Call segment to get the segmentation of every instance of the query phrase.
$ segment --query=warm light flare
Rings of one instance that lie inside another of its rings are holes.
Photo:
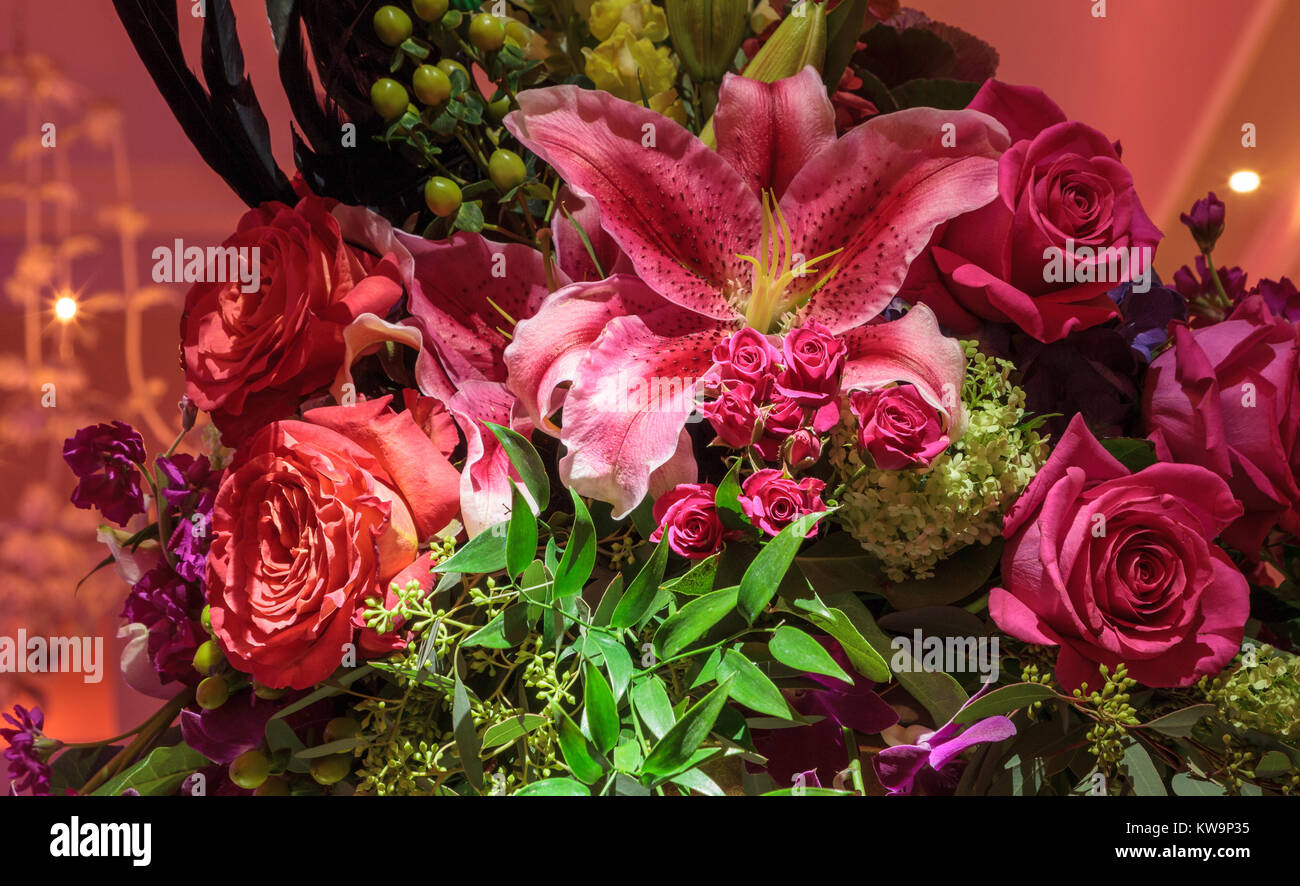
[[[1229,180],[1229,185],[1233,191],[1240,193],[1249,193],[1258,189],[1261,182],[1260,176],[1256,172],[1248,170],[1242,170],[1232,174]]]
[[[55,303],[54,310],[56,318],[63,323],[69,323],[74,319],[78,311],[78,304],[75,298],[71,296],[66,295],[58,298]]]

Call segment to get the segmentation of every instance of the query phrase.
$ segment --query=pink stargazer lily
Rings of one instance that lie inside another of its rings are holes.
[[[850,350],[843,385],[848,390],[909,380],[944,414],[956,440],[964,420],[958,396],[965,360],[958,343],[941,335],[932,314],[921,305],[894,323],[866,325],[888,305],[937,225],[996,199],[998,158],[1010,142],[1002,125],[982,113],[916,108],[879,117],[836,139],[833,108],[818,73],[810,67],[797,76],[770,85],[729,75],[721,86],[715,120],[718,150],[712,151],[686,129],[644,107],[572,85],[526,91],[505,124],[525,145],[554,167],[576,194],[595,203],[605,232],[621,249],[636,275],[618,274],[598,284],[567,287],[550,296],[531,319],[520,321],[505,354],[509,384],[534,426],[560,438],[568,450],[560,465],[562,479],[581,494],[611,503],[620,518],[645,498],[697,479],[686,420],[695,407],[695,380],[707,375],[713,346],[745,324],[768,334],[816,320],[844,339]],[[562,429],[551,420],[562,405]]]

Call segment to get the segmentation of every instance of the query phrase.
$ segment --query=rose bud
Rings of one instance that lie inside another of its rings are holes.
[[[718,435],[717,441],[732,449],[747,449],[753,442],[759,417],[752,384],[740,381],[729,390],[725,390],[718,399],[700,406],[698,411],[708,420]]]
[[[1180,221],[1189,228],[1198,247],[1203,252],[1211,252],[1225,228],[1226,207],[1224,203],[1218,199],[1214,192],[1210,192],[1207,197],[1196,201],[1190,213],[1180,214]]]
[[[783,458],[786,465],[791,472],[796,472],[806,470],[816,464],[822,454],[822,442],[820,436],[808,428],[802,428],[786,439],[782,449]]]

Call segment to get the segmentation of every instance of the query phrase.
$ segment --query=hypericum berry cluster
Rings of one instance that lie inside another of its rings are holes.
[[[821,437],[839,421],[838,395],[847,352],[847,346],[822,325],[815,322],[789,331],[783,339],[745,327],[714,348],[712,368],[704,381],[718,397],[699,408],[717,434],[716,443],[736,450],[750,450],[768,464],[784,463],[791,472],[805,469],[818,461],[822,447]]]
[[[1025,409],[1025,392],[1010,382],[1013,364],[981,354],[973,341],[964,344],[968,361],[962,396],[970,420],[965,434],[924,466],[893,470],[882,468],[863,445],[860,421],[850,402],[842,405],[843,422],[832,432],[828,458],[841,487],[836,517],[867,551],[880,560],[891,580],[931,577],[936,565],[972,543],[988,544],[1001,533],[1003,514],[1046,461],[1049,446],[1038,430],[1042,419],[1030,418]]]

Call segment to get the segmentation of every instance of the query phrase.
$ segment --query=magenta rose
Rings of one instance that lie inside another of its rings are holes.
[[[822,441],[819,434],[808,428],[802,428],[787,438],[782,448],[783,460],[792,472],[805,470],[813,466],[820,458],[822,451]]]
[[[1100,685],[1098,665],[1126,664],[1132,677],[1150,687],[1188,686],[1201,676],[1218,673],[1239,651],[1249,613],[1249,586],[1243,575],[1214,540],[1242,511],[1223,479],[1201,466],[1159,463],[1133,475],[1106,451],[1088,431],[1082,416],[1075,416],[1049,460],[1006,517],[1001,587],[991,590],[988,611],[1002,631],[1029,643],[1060,646],[1054,675],[1068,691],[1085,682],[1094,689]]]
[[[742,484],[742,493],[738,499],[744,513],[754,525],[770,536],[774,536],[800,516],[826,510],[820,496],[826,485],[819,479],[808,477],[797,482],[775,469],[764,469],[753,474]],[[815,525],[806,533],[809,537],[817,531]]]
[[[716,509],[716,488],[710,484],[682,484],[657,499],[653,508],[653,516],[659,525],[649,540],[658,543],[666,534],[671,551],[690,559],[704,559],[718,552],[726,541],[739,537],[740,533],[726,528],[722,523]]]
[[[804,406],[821,407],[832,401],[837,396],[847,354],[846,344],[832,334],[827,327],[815,321],[792,330],[784,337],[782,357],[785,367],[777,378],[776,387],[778,392]]]
[[[714,401],[701,405],[698,410],[710,423],[716,432],[721,443],[730,448],[745,449],[752,444],[759,413],[753,385],[748,382],[738,382],[730,386]]]
[[[999,198],[981,209],[959,217],[937,232],[927,252],[914,263],[901,293],[907,300],[929,303],[943,324],[958,333],[973,333],[979,319],[1012,324],[1042,342],[1053,342],[1074,331],[1102,324],[1119,313],[1106,293],[1128,279],[1096,279],[1108,260],[1095,258],[1098,250],[1134,247],[1153,250],[1163,236],[1145,213],[1117,145],[1088,125],[1068,121],[1059,107],[1037,88],[1011,86],[989,79],[968,107],[989,114],[1007,127],[1013,143],[999,161]],[[1052,249],[1079,269],[1073,278],[1046,274]],[[1069,282],[1091,277],[1094,282]]]
[[[712,355],[714,366],[713,374],[723,381],[747,382],[751,384],[759,400],[766,399],[772,383],[781,354],[770,338],[750,327],[745,327],[714,347]]]
[[[1272,314],[1259,294],[1246,298],[1224,322],[1196,329],[1180,326],[1174,329],[1174,346],[1156,358],[1148,375],[1142,408],[1147,429],[1161,460],[1199,465],[1224,478],[1246,512],[1224,534],[1224,542],[1255,559],[1269,531],[1277,524],[1291,532],[1300,531],[1300,446],[1296,445],[1300,432],[1300,328]]]
[[[776,463],[782,459],[782,449],[790,437],[801,429],[808,428],[818,434],[825,433],[838,423],[839,411],[837,403],[833,401],[815,409],[804,407],[797,401],[777,392],[772,398],[771,404],[763,418],[763,434],[754,448],[766,462]]]
[[[943,417],[922,395],[913,384],[900,384],[893,387],[866,391],[854,391],[850,397],[850,408],[859,423],[858,441],[861,448],[870,454],[878,468],[893,471],[915,466],[927,466],[949,446],[950,439],[945,431]]]

